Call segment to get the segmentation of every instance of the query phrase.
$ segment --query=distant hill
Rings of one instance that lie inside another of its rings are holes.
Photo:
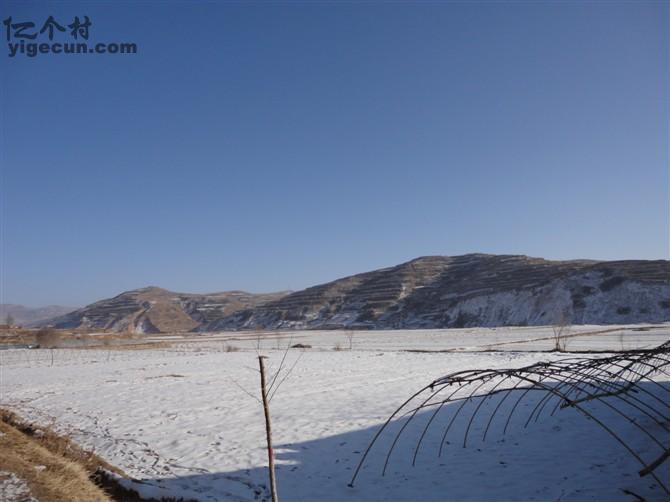
[[[293,293],[253,309],[246,309],[202,325],[199,329],[203,331],[264,327],[268,328],[319,329],[351,327],[365,329],[487,327],[510,325],[549,325],[563,319],[575,324],[604,324],[670,321],[670,262],[637,260],[600,262],[590,260],[552,261],[524,256],[470,254],[456,257],[438,256],[422,257],[397,266],[355,275]]]
[[[595,261],[591,260],[553,261],[518,255],[469,254],[461,256],[433,256],[423,257],[392,267],[354,275],[292,293],[257,295],[241,292],[231,292],[203,295],[173,293],[159,288],[148,288],[127,292],[49,321],[56,327],[86,327],[138,332],[187,330],[206,331],[249,329],[328,329],[345,328],[368,329],[452,328],[457,327],[521,325],[548,325],[563,321],[578,324],[656,323],[670,321],[670,262],[662,260]]]
[[[143,333],[151,333],[181,331],[189,331],[220,318],[231,315],[239,310],[253,308],[269,301],[278,299],[288,293],[254,294],[238,291],[207,294],[197,294],[177,293],[156,287],[148,287],[125,292],[110,299],[102,300],[64,315],[43,322],[42,324],[60,328],[76,328],[103,329],[122,332]]]
[[[70,307],[53,305],[42,307],[34,308],[13,304],[0,304],[0,323],[4,324],[8,315],[13,318],[14,324],[23,326],[65,314],[76,309],[76,307]]]

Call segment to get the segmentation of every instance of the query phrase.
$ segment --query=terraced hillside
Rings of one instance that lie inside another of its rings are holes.
[[[363,329],[483,327],[530,325],[544,325],[566,322],[577,324],[617,324],[670,321],[670,261],[552,261],[524,256],[470,254],[456,257],[436,256],[422,257],[397,266],[351,276],[296,292],[257,295],[236,291],[205,295],[176,293],[153,287],[130,291],[52,320],[48,324],[64,328],[81,327],[140,333],[180,331],[208,331],[250,329],[323,329],[350,328]]]
[[[175,293],[155,286],[125,292],[113,298],[100,301],[65,315],[43,322],[43,324],[59,328],[85,328],[137,333],[150,333],[184,331],[190,331],[205,323],[209,323],[243,309],[253,308],[265,302],[278,299],[287,293],[262,294],[257,295],[236,291],[208,294],[195,294]]]
[[[397,328],[430,328],[519,325],[545,325],[563,321],[578,324],[593,324],[661,322],[670,320],[670,261],[551,261],[523,256],[471,254],[455,257],[433,256],[419,258],[397,266],[348,277],[291,294],[252,309],[241,310],[199,327],[201,331],[258,328],[274,329],[289,328],[295,329],[354,328],[382,329]]]

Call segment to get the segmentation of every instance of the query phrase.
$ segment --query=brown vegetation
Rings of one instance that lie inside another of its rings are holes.
[[[76,447],[67,439],[48,432],[39,437],[22,432],[21,428],[13,425],[20,423],[14,414],[3,411],[0,423],[0,470],[12,472],[27,483],[33,496],[40,500],[63,500],[87,502],[108,501],[112,499],[89,478],[94,464],[105,466],[104,462]]]
[[[62,341],[62,335],[55,330],[49,328],[45,328],[39,330],[35,335],[35,342],[39,344],[40,348],[56,348],[60,346]]]
[[[114,476],[129,479],[124,472],[108,463],[93,453],[81,448],[69,438],[58,434],[46,427],[39,427],[24,421],[14,413],[0,408],[0,470],[13,473],[28,484],[32,495],[39,500],[48,501],[98,502],[109,501],[138,502],[189,502],[183,498],[163,497],[159,499],[142,499],[135,490],[123,487]]]

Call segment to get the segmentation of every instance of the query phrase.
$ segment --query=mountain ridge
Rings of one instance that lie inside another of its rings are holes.
[[[49,305],[38,307],[30,307],[18,304],[0,304],[0,323],[4,324],[8,316],[12,318],[13,324],[20,325],[29,324],[49,319],[55,316],[59,316],[75,310],[78,307],[71,307],[59,305]]]
[[[252,329],[398,329],[551,324],[562,318],[576,324],[611,324],[670,321],[670,262],[666,260],[549,260],[521,255],[500,255],[474,253],[458,256],[424,256],[393,266],[352,275],[297,291],[256,295],[243,292],[227,292],[203,295],[176,293],[154,287],[125,292],[111,299],[103,300],[55,320],[55,327],[92,327],[139,332],[176,331],[210,331]]]
[[[263,302],[275,299],[288,292],[261,294],[253,294],[238,290],[218,293],[178,293],[154,286],[149,286],[123,292],[111,298],[104,299],[64,315],[39,323],[57,328],[78,328],[106,330],[136,333],[153,333],[177,331],[191,331],[202,323],[233,313],[237,310],[255,306]]]

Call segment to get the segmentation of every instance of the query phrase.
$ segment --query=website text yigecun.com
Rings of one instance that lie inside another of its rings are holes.
[[[97,43],[93,44],[68,42],[69,43],[37,43],[20,41],[22,42],[8,43],[9,51],[9,57],[15,57],[18,53],[30,57],[35,57],[39,54],[137,54],[137,44],[123,42]]]

